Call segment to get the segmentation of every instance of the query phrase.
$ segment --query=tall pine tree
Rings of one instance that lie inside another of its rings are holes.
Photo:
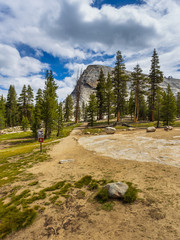
[[[11,85],[10,85],[7,96],[6,109],[6,116],[7,126],[12,127],[17,125],[18,123],[18,112],[17,99],[17,95],[15,89],[15,87]]]
[[[97,84],[96,91],[97,89],[96,95],[97,99],[98,115],[99,120],[103,119],[103,116],[105,112],[105,77],[102,69],[101,69],[98,80],[97,79]]]
[[[63,116],[63,110],[62,103],[60,103],[58,104],[57,113],[57,136],[58,138],[61,132],[62,132],[63,126],[63,119],[64,121]]]
[[[132,81],[132,89],[135,97],[135,101],[134,118],[134,122],[137,122],[139,119],[140,103],[140,98],[142,98],[141,96],[145,93],[144,89],[146,86],[146,79],[144,75],[142,74],[142,70],[139,65],[138,63],[134,69],[135,70],[131,73]]]
[[[34,96],[33,94],[33,90],[30,85],[28,85],[27,92],[27,117],[30,123],[32,119],[33,109],[33,100]]]
[[[38,129],[39,129],[43,126],[41,126],[42,119],[42,115],[43,99],[43,94],[41,89],[38,89],[36,97],[36,102],[33,114],[32,128],[31,128],[33,132],[35,139],[37,139],[37,135]]]
[[[157,90],[160,84],[163,80],[163,74],[160,70],[159,59],[158,55],[156,51],[156,49],[155,48],[152,56],[151,65],[151,67],[149,77],[150,88],[149,101],[149,119],[150,121],[154,121],[154,120],[155,102]]]
[[[5,103],[6,105],[5,100],[3,96],[4,95],[0,96],[0,129],[1,129],[5,128]]]
[[[107,115],[108,122],[108,126],[110,122],[110,117],[113,111],[114,96],[113,87],[112,80],[110,75],[108,72],[108,76],[105,83],[105,107]]]
[[[116,57],[116,61],[115,65],[113,81],[114,91],[116,106],[117,122],[120,122],[120,116],[124,114],[126,102],[127,90],[127,76],[125,72],[125,68],[124,59],[123,59],[120,51],[118,51]]]
[[[177,116],[180,117],[180,92],[178,92],[177,97],[176,103],[177,107]]]
[[[96,96],[93,94],[91,94],[90,97],[88,104],[88,121],[92,127],[94,125],[95,119],[97,115],[97,103]]]
[[[65,101],[64,114],[64,118],[66,122],[70,122],[68,121],[72,120],[73,114],[73,101],[71,95],[68,95]]]
[[[172,92],[169,83],[167,89],[167,90],[168,91],[164,92],[162,102],[161,117],[162,115],[163,124],[166,125],[172,124],[175,121],[176,117],[176,113],[177,109],[176,105],[176,101],[175,97]]]
[[[28,111],[28,98],[26,85],[24,85],[21,92],[20,96],[18,100],[18,102],[20,113],[20,122],[22,121],[23,115],[26,119]]]
[[[51,136],[52,131],[57,115],[57,96],[56,91],[58,87],[57,86],[54,79],[52,72],[47,70],[46,76],[45,87],[44,91],[43,92],[43,102],[42,115],[45,127],[45,136],[44,134],[45,139]]]

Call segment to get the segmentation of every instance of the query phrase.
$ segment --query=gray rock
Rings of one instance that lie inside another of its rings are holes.
[[[59,163],[60,164],[72,162],[76,161],[73,159],[67,159],[65,160],[60,160]]]
[[[106,131],[107,134],[114,134],[116,130],[115,128],[111,127],[106,127],[105,131]]]
[[[165,126],[164,129],[166,131],[172,130],[174,128],[171,126]]]
[[[145,130],[148,132],[155,132],[156,130],[156,128],[154,127],[149,127]]]
[[[119,198],[123,197],[126,192],[128,189],[128,185],[124,183],[120,182],[115,182],[117,183],[110,183],[104,186],[103,188],[107,189],[108,191],[108,193],[109,197],[114,198]]]

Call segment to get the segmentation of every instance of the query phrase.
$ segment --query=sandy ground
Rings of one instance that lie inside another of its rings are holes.
[[[116,201],[113,211],[108,212],[100,209],[98,205],[89,200],[91,193],[82,199],[76,198],[74,193],[73,197],[68,198],[63,206],[59,207],[52,205],[47,206],[44,212],[42,212],[31,226],[12,235],[7,238],[9,240],[35,240],[39,239],[46,240],[84,240],[88,239],[93,240],[145,240],[149,239],[154,240],[180,240],[180,178],[177,156],[178,152],[180,130],[173,129],[170,133],[161,129],[154,133],[147,134],[144,130],[138,130],[134,132],[123,132],[110,136],[82,136],[80,128],[73,131],[69,137],[63,139],[50,150],[51,160],[43,163],[39,163],[29,170],[35,175],[39,181],[42,188],[49,186],[53,183],[62,180],[75,181],[88,174],[92,175],[96,179],[112,179],[118,181],[130,181],[137,185],[140,190],[139,195],[140,199],[131,205],[125,205],[120,202]],[[132,150],[126,151],[132,159],[127,158],[126,154],[118,155],[118,151],[120,138],[123,143],[122,146]],[[135,160],[140,160],[138,156],[131,157],[135,154],[143,153],[146,149],[146,162]],[[164,158],[165,164],[159,164],[157,160],[161,156],[166,156],[170,153],[169,160]],[[73,158],[74,162],[59,164],[59,160],[66,160]],[[142,141],[139,146],[134,139]],[[145,141],[149,142],[147,151]],[[111,150],[108,148],[110,141],[112,146]],[[170,146],[168,141],[175,141]],[[149,158],[150,152],[154,154]]]

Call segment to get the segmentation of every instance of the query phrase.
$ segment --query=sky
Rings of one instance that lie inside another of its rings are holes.
[[[116,51],[121,50],[127,70],[132,71],[138,62],[144,73],[148,74],[150,69],[152,53],[155,47],[159,56],[161,69],[165,76],[172,76],[180,79],[180,0],[52,0],[0,0],[0,95],[7,96],[8,89],[10,85],[14,85],[18,95],[21,92],[23,85],[30,85],[34,90],[34,96],[39,88],[44,88],[46,70],[52,70],[58,89],[57,91],[59,100],[62,101],[67,95],[71,93],[75,85],[79,73],[85,69],[89,64],[97,64],[114,67],[115,63]]]

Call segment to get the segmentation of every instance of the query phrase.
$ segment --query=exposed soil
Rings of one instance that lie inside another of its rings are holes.
[[[88,239],[93,240],[135,240],[145,240],[149,239],[154,240],[180,240],[180,216],[179,212],[180,206],[180,177],[179,168],[174,165],[160,164],[156,162],[147,162],[135,161],[135,159],[127,160],[121,156],[114,158],[102,155],[102,152],[97,151],[98,144],[89,150],[85,148],[78,143],[79,138],[84,137],[91,141],[92,136],[82,136],[81,127],[73,131],[69,137],[63,139],[50,150],[51,160],[46,162],[40,163],[29,169],[29,171],[36,175],[42,189],[60,180],[75,181],[86,175],[91,175],[96,179],[112,179],[118,181],[127,181],[132,182],[137,185],[140,190],[139,195],[139,199],[131,205],[126,204],[116,201],[113,210],[109,212],[102,210],[98,204],[91,201],[93,193],[87,192],[84,198],[79,197],[78,190],[72,190],[72,196],[66,199],[65,203],[61,206],[50,205],[46,207],[45,211],[39,214],[34,223],[30,226],[8,237],[7,240],[35,240],[39,239],[44,240],[77,240],[84,240]],[[138,130],[134,132],[118,132],[123,135],[124,140],[128,136],[127,148],[131,148],[132,144],[132,140],[130,136],[134,137],[139,135],[142,138],[152,138],[157,141],[156,144],[162,144],[156,139],[163,139],[167,141],[173,140],[177,141],[180,131],[174,129],[170,132],[166,132],[161,129],[154,133],[145,134],[145,130]],[[113,138],[118,139],[118,133],[110,137],[106,135],[100,136],[103,140]],[[69,160],[75,160],[70,162],[59,164],[59,160]],[[111,152],[106,146],[103,151]]]

